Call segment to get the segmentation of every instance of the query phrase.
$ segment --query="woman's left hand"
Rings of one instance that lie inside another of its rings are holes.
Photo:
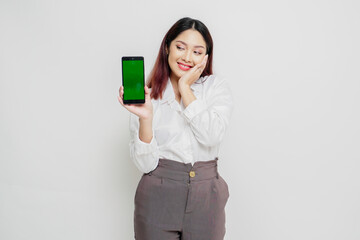
[[[190,87],[197,79],[199,79],[203,71],[206,66],[208,55],[205,55],[205,56],[202,61],[202,62],[196,65],[185,73],[179,80],[179,87],[184,86]]]

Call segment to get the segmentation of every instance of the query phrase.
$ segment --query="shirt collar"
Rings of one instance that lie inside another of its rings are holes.
[[[165,89],[163,93],[162,99],[160,99],[160,103],[164,103],[166,102],[170,103],[174,101],[175,101],[175,96],[173,88],[169,77],[167,83],[167,84]],[[203,80],[203,76],[194,82],[190,87],[194,93],[198,92],[199,90],[199,88]]]

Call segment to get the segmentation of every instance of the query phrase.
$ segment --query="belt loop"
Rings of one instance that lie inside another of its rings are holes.
[[[218,165],[217,163],[218,159],[218,157],[216,157],[215,161],[216,159],[215,169],[216,167],[216,178],[219,179]]]

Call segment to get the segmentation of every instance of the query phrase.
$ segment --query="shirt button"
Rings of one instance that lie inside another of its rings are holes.
[[[196,176],[194,175],[196,175],[194,171],[190,171],[189,174],[191,178],[192,176],[192,178]]]

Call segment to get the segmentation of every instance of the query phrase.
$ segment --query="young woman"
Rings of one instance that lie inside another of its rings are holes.
[[[145,104],[139,105],[124,105],[122,100],[123,92],[127,90],[120,86],[118,99],[123,106],[131,112],[130,125],[131,136],[130,147],[131,156],[139,170],[144,173],[138,185],[135,196],[135,208],[134,217],[135,239],[142,240],[171,240],[175,239],[190,240],[220,240],[224,238],[225,232],[225,213],[224,209],[229,196],[227,184],[217,171],[217,163],[220,144],[227,128],[232,110],[233,103],[230,91],[225,81],[212,74],[213,46],[212,38],[207,28],[201,21],[189,18],[182,18],[174,24],[166,34],[161,44],[158,56],[145,88]]]

